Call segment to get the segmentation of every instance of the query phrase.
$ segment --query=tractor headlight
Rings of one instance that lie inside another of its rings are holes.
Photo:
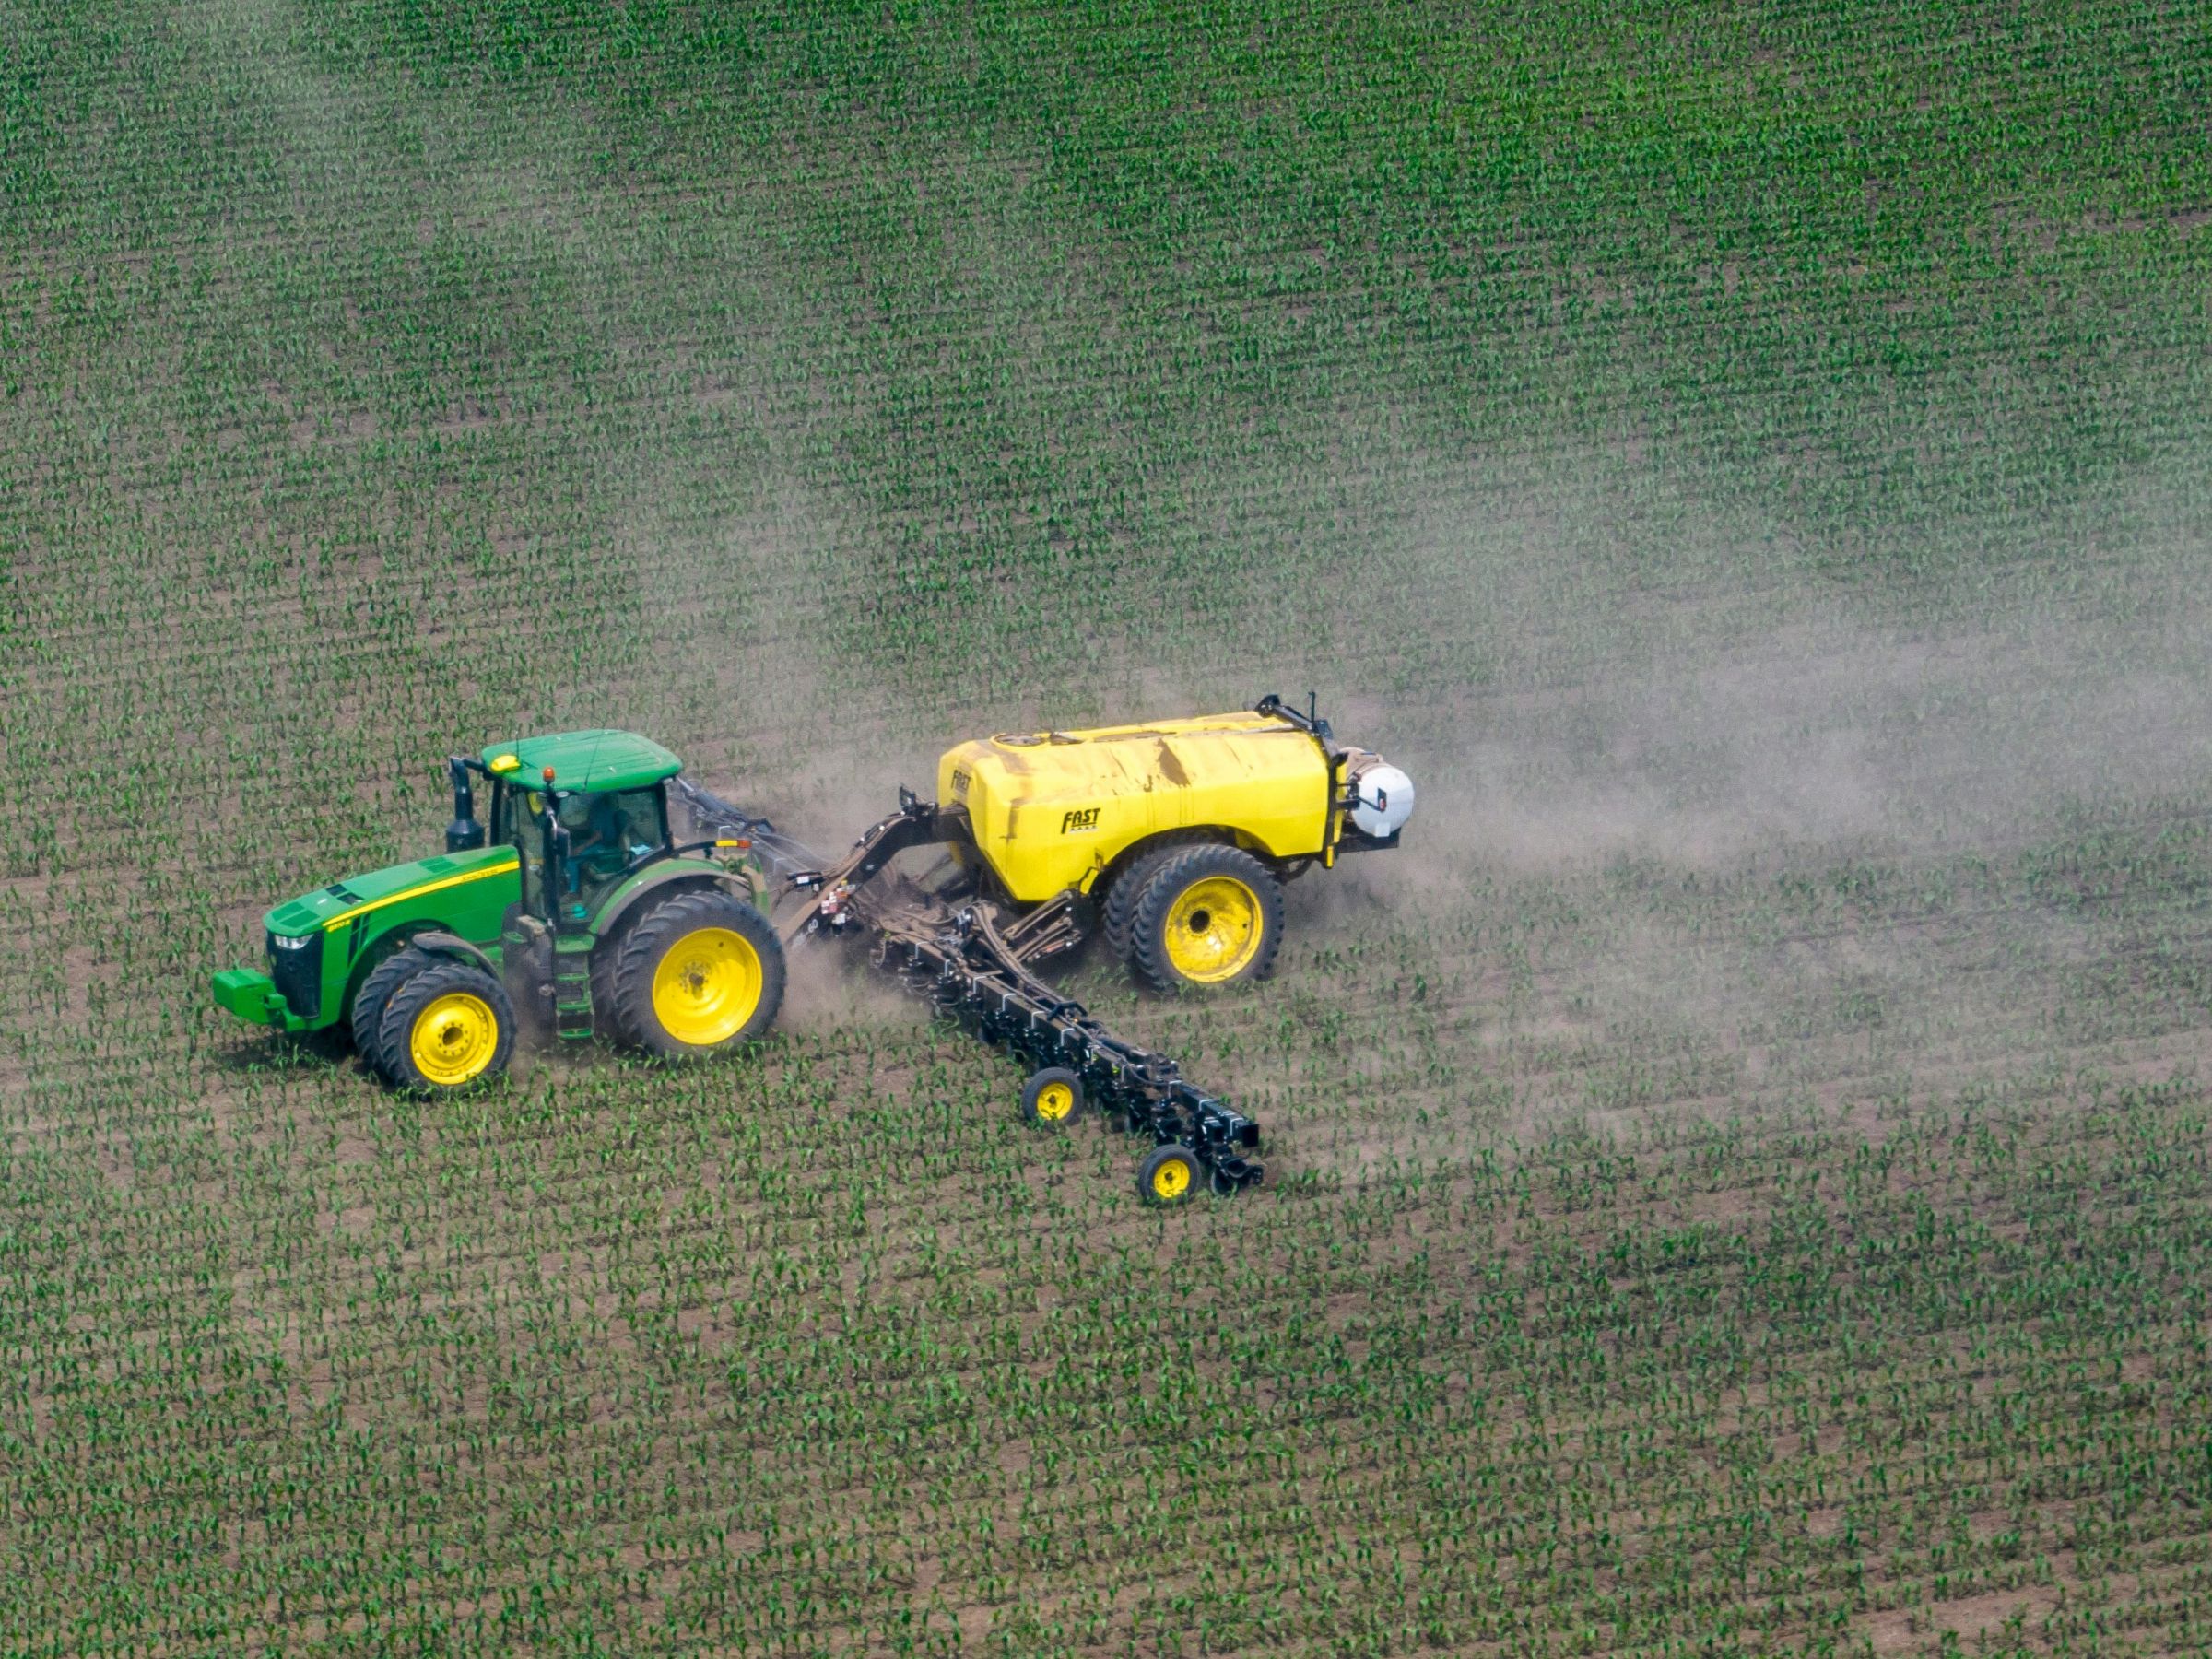
[[[312,935],[294,937],[271,934],[270,938],[271,948],[277,950],[295,950],[308,948],[318,935]]]

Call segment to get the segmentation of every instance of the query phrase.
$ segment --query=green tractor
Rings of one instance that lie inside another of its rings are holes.
[[[699,1056],[735,1047],[764,1033],[782,1004],[784,950],[768,913],[772,896],[749,820],[724,809],[716,836],[679,844],[671,829],[671,790],[724,806],[677,777],[681,762],[662,746],[629,733],[595,729],[538,737],[449,760],[455,808],[442,855],[344,879],[278,906],[266,916],[269,972],[233,969],[214,975],[214,1000],[241,1018],[292,1033],[347,1027],[363,1061],[391,1086],[423,1090],[456,1089],[506,1068],[520,1029],[566,1039],[604,1038],[664,1057]],[[476,818],[476,780],[489,784],[488,826]],[[778,843],[771,825],[756,821],[768,849]]]

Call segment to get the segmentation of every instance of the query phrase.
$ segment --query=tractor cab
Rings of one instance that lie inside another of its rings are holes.
[[[641,862],[672,851],[665,782],[681,769],[675,755],[646,738],[618,731],[584,731],[535,738],[486,750],[479,765],[492,782],[488,832],[491,844],[515,847],[521,863],[522,909],[559,926],[582,924],[596,913],[600,901]],[[448,831],[448,846],[481,844],[486,830],[474,821],[457,784],[456,819]]]
[[[543,791],[494,784],[489,832],[490,843],[517,849],[523,886],[521,903],[526,912],[568,924],[582,923],[597,912],[601,900],[640,863],[671,849],[665,786],[658,782],[638,788],[593,792]],[[560,828],[559,850],[548,849],[547,839],[555,824]],[[551,910],[547,885],[547,868],[552,869]]]

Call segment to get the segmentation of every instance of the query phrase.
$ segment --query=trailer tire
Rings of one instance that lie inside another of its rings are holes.
[[[706,888],[684,890],[656,904],[627,929],[614,964],[610,1013],[628,1041],[663,1058],[680,1059],[722,1053],[763,1036],[779,1010],[785,982],[784,954],[773,928],[756,908],[724,890]]]
[[[1198,1186],[1199,1167],[1195,1155],[1180,1143],[1159,1146],[1142,1163],[1136,1175],[1136,1190],[1147,1204],[1160,1207],[1171,1207],[1189,1202]]]
[[[405,945],[375,966],[358,988],[349,1015],[350,1031],[356,1050],[371,1073],[389,1087],[398,1083],[394,1062],[382,1041],[381,1026],[393,996],[410,977],[436,964],[436,957]]]
[[[1216,844],[1178,850],[1148,877],[1132,922],[1132,960],[1140,977],[1159,992],[1214,988],[1266,977],[1273,970],[1283,931],[1283,905],[1279,880],[1261,860],[1239,848]]]
[[[454,1091],[504,1074],[512,1057],[517,1018],[505,988],[495,976],[472,963],[434,958],[429,966],[406,978],[390,997],[379,1029],[379,1044],[389,1061],[393,1084],[414,1092],[441,1093]]]
[[[1117,960],[1130,964],[1134,922],[1136,909],[1150,879],[1177,853],[1192,843],[1180,836],[1165,844],[1156,841],[1133,858],[1110,878],[1100,912],[1101,934],[1109,953]]]

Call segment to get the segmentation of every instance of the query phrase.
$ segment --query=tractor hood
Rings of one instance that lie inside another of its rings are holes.
[[[512,846],[500,845],[435,856],[347,877],[270,910],[265,920],[269,933],[281,937],[300,937],[371,912],[516,870],[520,855]]]

